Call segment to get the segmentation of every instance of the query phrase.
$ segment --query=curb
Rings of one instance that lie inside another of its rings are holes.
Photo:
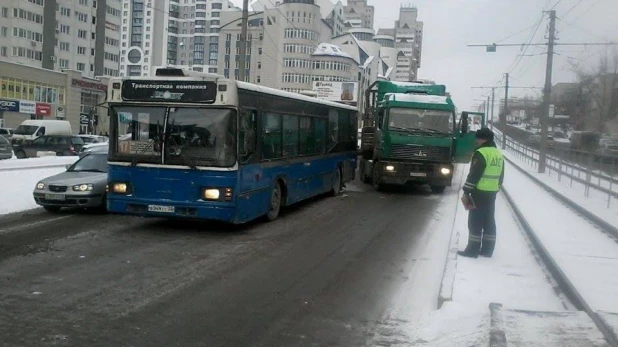
[[[587,219],[596,224],[609,233],[615,238],[618,238],[618,228],[607,222],[585,208],[577,204],[572,200],[549,186],[533,175],[522,168],[511,159],[505,157],[505,160],[546,191],[559,200],[578,213],[582,215]]]
[[[507,341],[503,326],[504,325],[501,312],[502,308],[502,304],[498,303],[489,303],[490,317],[490,326],[489,347],[507,347]]]
[[[444,303],[452,301],[454,286],[455,278],[457,270],[457,256],[459,236],[459,232],[456,232],[455,235],[451,234],[451,241],[441,282],[439,291],[437,307],[440,309]]]
[[[453,295],[455,278],[457,270],[457,253],[460,233],[455,231],[457,219],[456,218],[459,207],[460,209],[459,199],[456,199],[455,214],[453,221],[449,243],[449,247],[440,285],[437,302],[437,308],[440,309],[444,303],[452,301]],[[463,169],[460,178],[460,183],[462,182],[465,174]]]

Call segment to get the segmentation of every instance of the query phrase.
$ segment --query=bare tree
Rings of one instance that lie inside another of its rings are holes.
[[[615,90],[616,81],[618,81],[618,53],[614,50],[611,59],[606,53],[600,60],[596,68],[588,69],[581,64],[577,64],[570,62],[573,71],[577,76],[580,87],[579,96],[581,99],[577,100],[580,106],[579,113],[584,115],[581,120],[587,123],[590,120],[597,124],[587,124],[579,127],[584,128],[594,129],[600,132],[605,131],[606,123],[614,119],[616,115],[618,104],[618,96]]]

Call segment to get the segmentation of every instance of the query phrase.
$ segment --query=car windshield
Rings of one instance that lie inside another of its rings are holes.
[[[120,160],[128,159],[134,162],[162,163],[161,152],[165,147],[165,163],[175,165],[228,167],[234,165],[236,158],[236,137],[234,111],[226,109],[200,108],[133,107],[125,106],[114,106],[111,110],[118,136],[111,139],[112,155]],[[167,131],[164,137],[164,127]]]
[[[20,125],[14,132],[14,134],[19,135],[30,135],[34,134],[39,127],[38,126],[28,125]]]
[[[104,154],[91,154],[86,156],[85,156],[79,160],[71,167],[66,171],[73,172],[107,172],[107,156]]]
[[[388,127],[392,130],[409,130],[413,131],[426,130],[435,131],[449,134],[452,133],[452,123],[450,120],[452,113],[448,111],[415,109],[392,108],[389,113],[388,120]]]

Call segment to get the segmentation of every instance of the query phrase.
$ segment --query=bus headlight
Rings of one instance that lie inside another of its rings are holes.
[[[395,170],[395,167],[392,165],[386,165],[385,167],[385,171],[391,171],[391,172]]]
[[[442,168],[441,168],[440,172],[444,175],[449,175],[451,173],[451,169],[444,167]]]
[[[204,189],[202,195],[205,200],[218,200],[220,196],[220,190],[218,189]]]
[[[128,184],[126,183],[113,183],[112,186],[112,191],[113,193],[122,194],[128,194],[129,190]]]

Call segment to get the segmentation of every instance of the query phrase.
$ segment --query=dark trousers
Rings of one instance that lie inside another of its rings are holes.
[[[476,208],[469,211],[468,221],[469,235],[466,251],[473,254],[480,254],[488,256],[492,256],[495,247],[496,239],[495,205],[497,192],[485,192],[475,191],[470,195],[476,204]]]

